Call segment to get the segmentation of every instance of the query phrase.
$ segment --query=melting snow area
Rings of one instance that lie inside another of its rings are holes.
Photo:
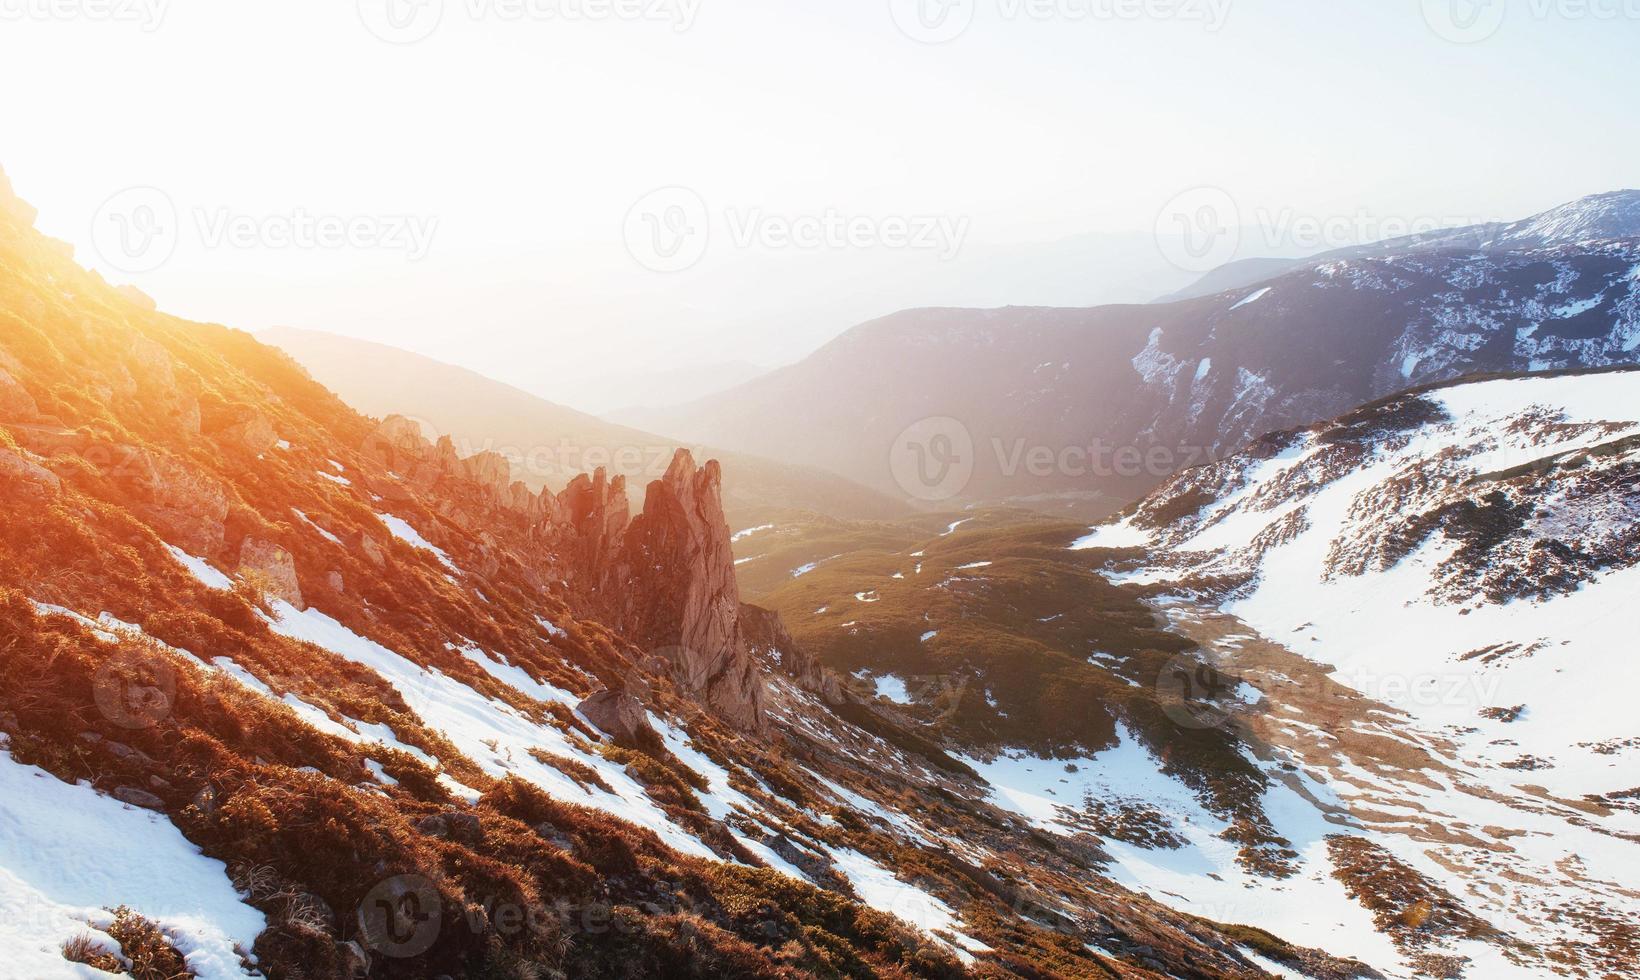
[[[522,669],[513,665],[502,658],[494,657],[477,647],[469,646],[460,650],[464,657],[479,666],[494,678],[528,697],[546,703],[557,702],[573,709],[579,705],[581,699],[572,693],[548,684],[538,681]]]
[[[904,680],[893,675],[880,675],[874,678],[875,693],[879,697],[885,698],[895,703],[904,705],[912,703],[912,699],[909,694]]]
[[[232,579],[217,570],[204,560],[194,556],[174,546],[165,544],[167,551],[199,581],[208,588],[220,590],[230,590],[234,584]]]
[[[1148,531],[1123,522],[1096,529],[1077,546],[1154,546],[1158,557],[1180,556],[1185,573],[1247,565],[1256,575],[1251,589],[1223,608],[1257,631],[1335,669],[1332,678],[1407,714],[1393,724],[1411,744],[1429,744],[1454,767],[1448,774],[1425,770],[1416,779],[1359,767],[1346,758],[1332,765],[1325,787],[1304,776],[1271,772],[1271,776],[1303,781],[1309,795],[1375,815],[1371,839],[1456,895],[1504,932],[1541,942],[1589,940],[1562,910],[1598,900],[1621,915],[1640,911],[1633,894],[1640,815],[1628,810],[1590,811],[1579,804],[1585,795],[1632,789],[1640,735],[1629,686],[1615,681],[1633,675],[1633,638],[1640,633],[1640,566],[1605,572],[1570,593],[1540,600],[1441,602],[1439,566],[1457,547],[1438,533],[1391,567],[1326,575],[1335,548],[1398,516],[1373,509],[1372,493],[1407,474],[1435,474],[1462,480],[1640,431],[1640,373],[1624,373],[1477,382],[1427,393],[1452,419],[1410,432],[1405,443],[1382,446],[1362,463],[1281,496],[1266,492],[1311,463],[1323,447],[1308,437],[1271,459],[1245,461],[1236,488],[1206,508],[1195,523]],[[1298,941],[1359,957],[1390,973],[1396,961],[1345,944],[1377,942],[1369,927],[1343,926],[1341,906],[1322,901],[1328,886],[1309,875],[1236,898],[1233,873],[1211,856],[1212,844],[1187,831],[1194,854],[1110,849],[1141,885],[1182,895],[1221,921],[1246,921]],[[1265,802],[1276,827],[1305,857],[1306,869],[1325,866],[1314,842],[1342,828],[1318,824],[1315,808],[1278,786]],[[1507,962],[1493,945],[1468,944],[1453,948],[1474,958],[1469,977],[1543,975]],[[1441,843],[1396,831],[1395,813],[1451,828],[1457,842]],[[1302,506],[1307,523],[1289,537],[1252,542]],[[1550,408],[1574,426],[1547,430],[1517,424]],[[1128,578],[1163,583],[1182,572],[1160,563]],[[987,771],[994,784],[1034,796],[1013,771]],[[1513,645],[1517,652],[1492,662],[1465,654],[1496,645]],[[1313,891],[1313,910],[1287,906],[1283,893]],[[1484,708],[1526,708],[1513,722],[1481,714]],[[1542,763],[1525,770],[1504,764],[1525,756]],[[1593,431],[1576,431],[1579,422],[1613,423]]]
[[[748,528],[735,532],[731,537],[731,542],[737,542],[759,532],[772,529],[776,526],[772,524],[765,524]]]
[[[1271,292],[1273,287],[1265,287],[1255,291],[1232,306],[1231,310],[1239,309],[1257,302],[1265,297]]]
[[[852,849],[826,846],[826,849],[838,870],[846,876],[863,902],[873,908],[893,915],[929,933],[945,933],[951,936],[948,945],[959,958],[969,963],[975,962],[972,953],[987,951],[991,948],[958,932],[958,916],[946,903],[914,886],[900,880],[880,864]]]
[[[315,609],[299,611],[284,601],[276,601],[270,627],[284,636],[315,644],[353,662],[372,668],[397,690],[413,712],[428,726],[445,734],[460,752],[495,779],[513,775],[535,784],[559,799],[596,808],[649,829],[678,851],[715,861],[712,850],[672,822],[622,768],[599,755],[582,751],[555,727],[538,724],[506,704],[490,699],[436,670],[424,668],[390,650],[357,634]],[[531,749],[579,761],[594,769],[615,792],[611,794],[595,788],[585,789],[561,771],[532,757]]]
[[[792,571],[792,578],[800,577],[812,571],[824,562],[833,560],[841,555],[834,555],[827,558],[821,559],[811,562],[802,565]]]
[[[298,509],[292,509],[297,517],[327,540],[336,545],[343,546],[343,542],[335,535],[322,527],[315,522],[304,512]]]
[[[417,548],[430,552],[449,570],[453,572],[459,571],[446,552],[430,543],[406,521],[394,515],[377,514],[377,516],[395,537]]]
[[[1302,856],[1300,873],[1284,881],[1251,875],[1237,864],[1238,844],[1221,836],[1231,825],[1206,810],[1189,788],[1161,771],[1161,763],[1123,726],[1118,726],[1119,745],[1089,757],[1068,762],[1012,752],[987,762],[964,756],[963,760],[992,786],[992,803],[1022,816],[1041,829],[1067,834],[1074,828],[1060,808],[1081,809],[1085,793],[1116,807],[1148,807],[1166,817],[1171,831],[1186,841],[1185,847],[1150,849],[1110,839],[1101,844],[1114,859],[1113,878],[1174,908],[1222,922],[1253,925],[1300,944],[1359,959],[1400,976],[1412,975],[1389,939],[1376,931],[1370,913],[1346,893],[1342,884],[1332,877],[1325,837],[1349,831],[1326,821],[1315,806],[1279,780],[1268,792],[1263,804],[1273,824]],[[1329,798],[1326,788],[1310,782],[1305,791]]]
[[[0,976],[45,980],[77,980],[106,975],[63,959],[63,943],[86,934],[113,952],[117,944],[95,928],[113,921],[106,909],[124,904],[164,928],[173,937],[189,968],[202,980],[230,980],[250,976],[240,967],[235,944],[249,950],[266,923],[262,913],[246,905],[230,884],[223,863],[204,856],[164,817],[97,794],[86,784],[69,785],[38,768],[22,765],[0,750],[0,947],[7,962],[0,964]]]

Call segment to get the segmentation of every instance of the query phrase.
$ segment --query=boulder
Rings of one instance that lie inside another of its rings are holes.
[[[60,489],[61,482],[58,476],[19,452],[0,447],[0,483],[12,483],[20,486],[24,493],[36,497],[54,496]]]
[[[239,563],[239,576],[257,584],[271,597],[282,599],[298,609],[305,608],[293,558],[288,550],[274,543],[247,537],[241,544]]]
[[[128,343],[128,369],[138,384],[140,393],[149,403],[160,405],[173,423],[183,434],[198,434],[201,429],[201,409],[196,393],[185,389],[175,371],[173,355],[165,346],[140,334],[131,334]]]
[[[229,504],[228,492],[219,481],[183,460],[143,448],[124,446],[96,447],[93,451],[104,471],[131,498],[131,509],[155,526],[168,539],[196,555],[213,553],[222,543]]]
[[[387,562],[386,553],[380,544],[367,535],[359,534],[358,547],[361,554],[370,562],[379,568],[385,567]]]
[[[278,436],[266,413],[252,405],[235,404],[214,409],[203,414],[201,423],[202,431],[224,448],[243,450],[253,455],[259,455],[272,449],[278,443]]]
[[[165,803],[161,798],[150,792],[138,788],[122,786],[115,789],[111,795],[121,802],[131,806],[163,812],[165,808]]]
[[[649,722],[644,706],[635,698],[623,692],[604,690],[593,694],[581,702],[577,710],[586,721],[612,738],[618,746],[648,752],[661,748],[664,744]]]
[[[417,830],[428,836],[470,845],[476,845],[482,843],[484,835],[481,819],[476,815],[455,810],[448,810],[423,817],[416,824]]]
[[[0,420],[10,420],[25,421],[34,419],[38,414],[38,407],[33,397],[12,373],[0,366]]]

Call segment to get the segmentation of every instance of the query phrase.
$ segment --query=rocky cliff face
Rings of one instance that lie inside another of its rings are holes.
[[[698,468],[689,452],[679,449],[663,478],[648,485],[643,511],[626,530],[618,559],[605,576],[605,596],[619,595],[619,627],[630,636],[653,644],[655,651],[669,661],[675,677],[684,688],[700,695],[709,706],[740,727],[760,726],[764,691],[741,628],[739,595],[728,527],[724,518],[721,497],[721,471],[715,459]]]
[[[676,682],[728,721],[744,729],[762,725],[763,689],[743,632],[729,529],[723,513],[721,469],[715,459],[699,467],[687,450],[678,449],[664,477],[649,484],[641,513],[631,516],[623,476],[609,477],[604,469],[576,477],[563,491],[534,493],[511,478],[507,459],[492,452],[459,459],[449,439],[429,442],[412,421],[390,416],[371,437],[374,454],[413,484],[442,490],[443,498],[470,501],[470,507],[456,506],[449,515],[476,526],[492,524],[493,511],[501,510],[522,521],[531,539],[542,542],[549,567],[570,585],[585,609],[665,661]]]

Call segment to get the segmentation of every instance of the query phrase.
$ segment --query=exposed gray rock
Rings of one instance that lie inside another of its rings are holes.
[[[0,447],[0,482],[14,482],[22,484],[25,490],[36,496],[48,496],[56,494],[60,488],[60,480],[55,474],[18,452]]]
[[[164,801],[153,793],[133,787],[122,786],[115,789],[111,795],[119,801],[132,806],[163,812],[165,807]]]
[[[629,694],[607,690],[596,693],[583,700],[577,709],[581,715],[596,728],[612,737],[618,746],[641,750],[651,750],[663,745],[659,736],[650,725],[643,705]]]

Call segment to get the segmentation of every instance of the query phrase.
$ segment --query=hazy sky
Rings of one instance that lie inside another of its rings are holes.
[[[595,410],[643,399],[611,377],[740,358],[770,365],[795,359],[857,321],[910,305],[1138,301],[1190,280],[1201,257],[1154,232],[1209,220],[1244,226],[1236,256],[1317,250],[1423,223],[1519,217],[1585,194],[1639,184],[1640,0],[1352,0],[281,0],[0,0],[0,162],[49,232],[75,243],[80,260],[149,291],[171,312],[253,329],[282,324],[352,334],[428,353]]]

